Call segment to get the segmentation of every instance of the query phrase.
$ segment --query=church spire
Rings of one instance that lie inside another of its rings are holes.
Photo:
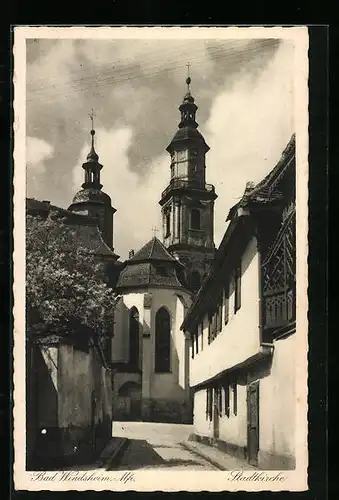
[[[93,108],[90,114],[91,126],[90,135],[91,133],[91,147],[90,151],[87,156],[87,161],[83,165],[85,172],[85,177],[84,182],[81,186],[85,189],[90,188],[101,190],[102,186],[100,183],[100,170],[102,169],[102,165],[99,162],[99,157],[95,150],[94,143],[95,130],[94,129],[94,113]]]
[[[90,132],[91,136],[91,149],[88,155],[87,156],[87,160],[90,161],[95,161],[97,162],[99,158],[95,150],[94,145],[94,138],[95,134],[94,125],[94,113],[93,108],[92,110],[89,116],[90,116],[91,124],[91,128]]]
[[[179,128],[182,128],[186,126],[189,126],[197,129],[198,125],[195,119],[196,112],[198,108],[196,104],[194,103],[194,99],[192,95],[190,90],[191,78],[189,72],[190,65],[188,62],[187,66],[188,70],[188,74],[186,79],[187,91],[185,95],[182,103],[179,107],[181,114],[181,121],[179,124]]]

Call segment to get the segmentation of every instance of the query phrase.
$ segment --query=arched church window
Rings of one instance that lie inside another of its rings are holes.
[[[155,324],[155,372],[170,372],[170,364],[171,335],[170,315],[165,307],[161,307],[156,313]]]
[[[139,368],[140,331],[139,314],[138,310],[135,306],[130,310],[129,323],[129,363],[133,369],[138,370]]]
[[[201,279],[200,275],[198,271],[193,271],[191,274],[191,286],[192,290],[197,291],[200,287],[201,283]]]
[[[201,227],[201,223],[200,210],[198,209],[192,209],[191,212],[191,229],[199,230]]]

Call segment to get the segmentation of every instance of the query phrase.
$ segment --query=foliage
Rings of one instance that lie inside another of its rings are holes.
[[[108,335],[111,331],[113,324],[113,305],[114,295],[112,290],[106,285],[103,265],[95,255],[89,251],[85,244],[79,240],[74,227],[52,213],[46,218],[26,216],[26,320],[28,335],[54,333],[65,335],[71,335],[77,332],[91,332],[96,335]]]

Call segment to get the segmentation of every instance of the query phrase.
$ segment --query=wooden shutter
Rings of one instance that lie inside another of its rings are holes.
[[[233,383],[232,385],[233,401],[233,414],[236,415],[237,415],[237,383]]]
[[[228,418],[230,415],[230,403],[229,390],[229,386],[228,382],[225,382],[224,385],[225,403],[225,413],[227,416]]]
[[[218,388],[218,406],[219,414],[221,417],[222,413],[222,388],[220,385]]]

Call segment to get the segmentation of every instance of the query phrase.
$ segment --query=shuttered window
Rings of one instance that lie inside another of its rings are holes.
[[[230,401],[229,386],[228,382],[225,382],[223,386],[224,390],[225,400],[225,414],[228,418],[230,415]]]
[[[213,412],[213,389],[212,387],[208,387],[206,390],[206,419],[210,420],[211,421],[212,420]]]
[[[237,415],[237,383],[233,383],[232,386],[233,404],[233,414],[236,415]]]

